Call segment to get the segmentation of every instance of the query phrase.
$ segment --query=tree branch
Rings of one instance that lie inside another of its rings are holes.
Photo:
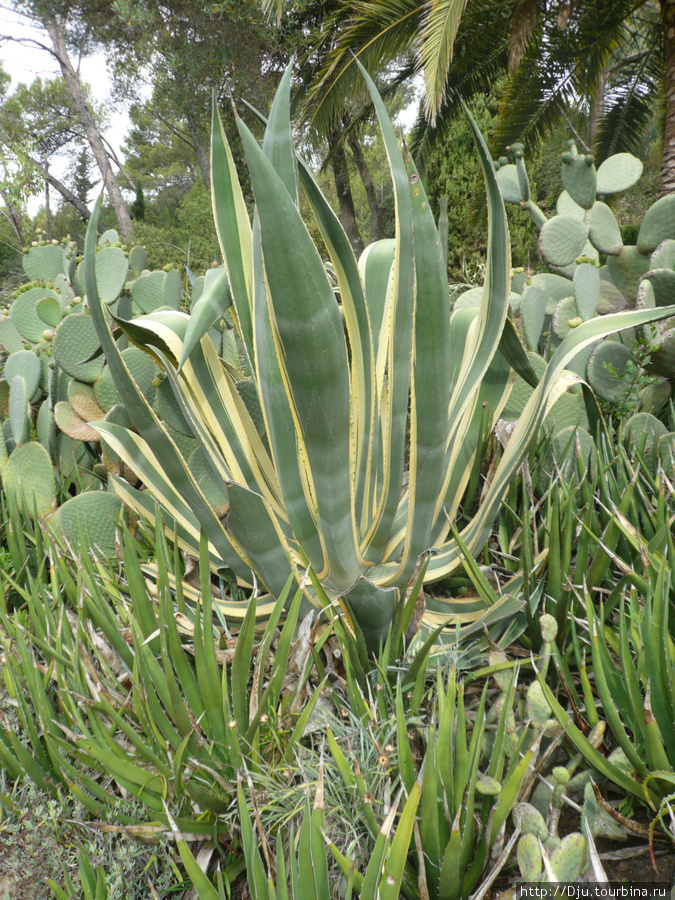
[[[191,149],[195,150],[194,142],[188,137],[186,133],[182,131],[172,124],[166,119],[155,109],[147,105],[146,104],[146,109],[169,129],[177,138],[187,144]]]
[[[136,192],[136,185],[135,183],[122,163],[119,159],[114,149],[108,140],[102,134],[102,138],[104,143],[108,149],[108,156],[117,166],[124,176],[131,190]]]
[[[53,176],[43,164],[39,161],[27,154],[26,157],[42,174],[45,179],[60,193],[65,200],[75,208],[86,221],[89,221],[91,214],[86,204],[71,191],[61,182]],[[99,223],[98,229],[101,234],[104,230],[103,226]]]
[[[587,153],[590,153],[590,149],[588,145],[575,128],[568,116],[563,104],[559,100],[557,103],[560,112],[562,116],[580,144]]]

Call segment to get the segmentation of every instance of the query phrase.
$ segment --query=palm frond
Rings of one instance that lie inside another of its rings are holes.
[[[513,72],[517,69],[539,17],[540,7],[540,0],[522,0],[518,4],[510,22],[510,30],[508,46],[509,52],[509,71]]]
[[[376,72],[382,65],[407,55],[414,44],[422,22],[423,6],[418,0],[372,0],[372,2],[344,2],[336,8],[332,21],[334,44],[326,56],[316,86],[311,90],[307,99],[306,108],[311,110],[311,124],[324,134],[339,115],[346,96],[358,98],[364,96],[363,82],[358,76],[355,58],[359,60],[369,72]]]
[[[466,4],[466,0],[428,0],[422,25],[420,58],[424,76],[425,90],[425,105],[426,115],[433,127],[440,106],[445,95],[448,69],[453,56],[453,46],[462,13]]]

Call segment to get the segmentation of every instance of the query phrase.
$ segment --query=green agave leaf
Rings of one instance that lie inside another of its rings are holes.
[[[232,297],[226,269],[210,269],[206,274],[205,283],[203,292],[192,310],[186,331],[178,367],[178,373],[193,349],[212,326],[227,310],[232,305]]]
[[[415,316],[415,278],[412,200],[408,173],[387,111],[372,80],[363,66],[356,60],[371,97],[379,121],[394,187],[396,226],[395,249],[392,276],[392,297],[383,326],[386,336],[388,383],[380,419],[383,425],[383,465],[381,491],[371,524],[363,542],[363,554],[365,558],[381,559],[395,518],[404,470],[408,414],[409,391],[412,374],[413,325]]]
[[[471,553],[475,554],[486,540],[510,481],[540,429],[545,416],[557,398],[580,379],[565,368],[576,354],[599,339],[622,329],[636,327],[675,314],[675,305],[657,310],[635,310],[594,318],[573,329],[556,350],[538,386],[530,398],[516,426],[479,512],[461,533],[462,539]],[[441,577],[454,569],[458,564],[461,552],[453,542],[449,542],[430,562],[428,580]]]
[[[306,495],[321,545],[321,557],[308,556],[320,579],[337,588],[345,588],[353,583],[359,568],[352,512],[353,487],[350,477],[350,432],[349,373],[342,321],[321,260],[290,195],[248,129],[239,120],[238,124],[246,152],[257,207],[268,297],[270,322],[276,355],[292,416],[292,426],[297,444],[296,452],[305,462],[302,474]],[[284,466],[297,467],[297,459],[288,460],[275,453],[275,463],[281,479]],[[268,428],[271,442],[275,440],[278,431]],[[287,502],[289,518],[294,525],[292,510]],[[266,415],[270,412],[269,405],[264,403]],[[286,227],[279,228],[280,216]],[[300,509],[308,502],[302,498]]]
[[[181,485],[182,494],[191,509],[198,517],[202,527],[206,529],[209,539],[224,557],[231,555],[229,542],[220,522],[192,477],[184,459],[131,377],[108,326],[98,294],[95,271],[96,228],[102,201],[101,195],[94,209],[85,241],[85,259],[87,263],[85,273],[88,300],[92,318],[116,386],[135,425],[144,436],[148,446],[153,448],[153,457],[159,461],[159,466],[172,483]]]
[[[286,67],[273,101],[264,135],[262,149],[297,207],[299,206],[299,188],[296,155],[292,140],[290,110],[290,91],[292,75],[295,60],[293,59]]]
[[[255,360],[253,336],[252,307],[252,261],[253,255],[251,226],[233,158],[217,108],[214,91],[213,100],[211,142],[211,193],[215,225],[232,294],[232,301],[235,308],[240,333],[248,358],[249,368],[253,369]]]

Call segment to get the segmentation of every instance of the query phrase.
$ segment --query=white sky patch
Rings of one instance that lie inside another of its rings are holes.
[[[37,46],[35,42],[50,46],[48,34],[32,26],[26,19],[0,4],[0,35],[22,40],[6,40],[0,47],[0,58],[3,68],[11,77],[10,94],[19,83],[30,84],[38,76],[45,80],[61,75],[58,63],[54,56]],[[104,52],[81,58],[80,79],[90,87],[94,100],[106,110],[109,122],[105,137],[123,162],[121,145],[131,125],[127,110],[122,107],[115,109],[110,98],[111,80]],[[63,179],[72,160],[64,157],[57,157],[50,168],[56,178]],[[30,197],[27,205],[29,215],[34,216],[43,204],[43,197]],[[89,199],[90,203],[99,190],[97,185]],[[78,60],[72,51],[71,60],[76,67]],[[58,200],[58,194],[54,192],[54,201]],[[120,187],[125,188],[124,178]]]

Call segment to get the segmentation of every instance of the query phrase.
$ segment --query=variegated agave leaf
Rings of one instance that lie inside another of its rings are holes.
[[[111,370],[138,432],[99,422],[97,430],[149,489],[143,493],[116,478],[118,495],[151,521],[159,504],[168,532],[196,557],[201,532],[206,533],[212,569],[228,568],[244,586],[278,597],[291,571],[304,586],[307,604],[331,604],[357,620],[371,650],[385,638],[423,554],[431,550],[425,581],[442,579],[462,564],[463,554],[481,551],[507,490],[554,400],[579,379],[565,368],[577,352],[608,333],[674,314],[675,308],[639,311],[594,319],[573,330],[561,344],[526,407],[474,519],[453,535],[460,504],[485,431],[494,427],[511,389],[512,372],[500,350],[507,323],[511,265],[508,228],[504,206],[487,148],[468,111],[486,186],[489,234],[485,285],[480,306],[450,314],[444,252],[423,186],[407,152],[401,152],[384,106],[368,74],[362,70],[378,116],[394,185],[396,238],[373,245],[357,261],[340,223],[290,140],[290,66],[274,99],[261,148],[241,120],[237,120],[257,206],[251,223],[227,141],[216,109],[212,133],[213,210],[226,269],[192,317],[162,309],[120,326],[162,366],[211,472],[201,474],[183,458],[169,432],[136,389],[111,336],[97,292],[94,265],[86,265],[89,305]],[[232,306],[259,421],[246,401],[241,376],[219,360],[208,333],[216,317]],[[339,288],[339,300],[299,211],[299,185],[303,188],[326,246]],[[466,620],[473,630],[482,611],[436,600],[429,622]],[[244,616],[245,604],[230,603],[224,612],[235,619]],[[503,611],[490,606],[491,620],[513,610],[512,598],[505,598]],[[93,258],[96,224],[90,227],[85,255]]]

